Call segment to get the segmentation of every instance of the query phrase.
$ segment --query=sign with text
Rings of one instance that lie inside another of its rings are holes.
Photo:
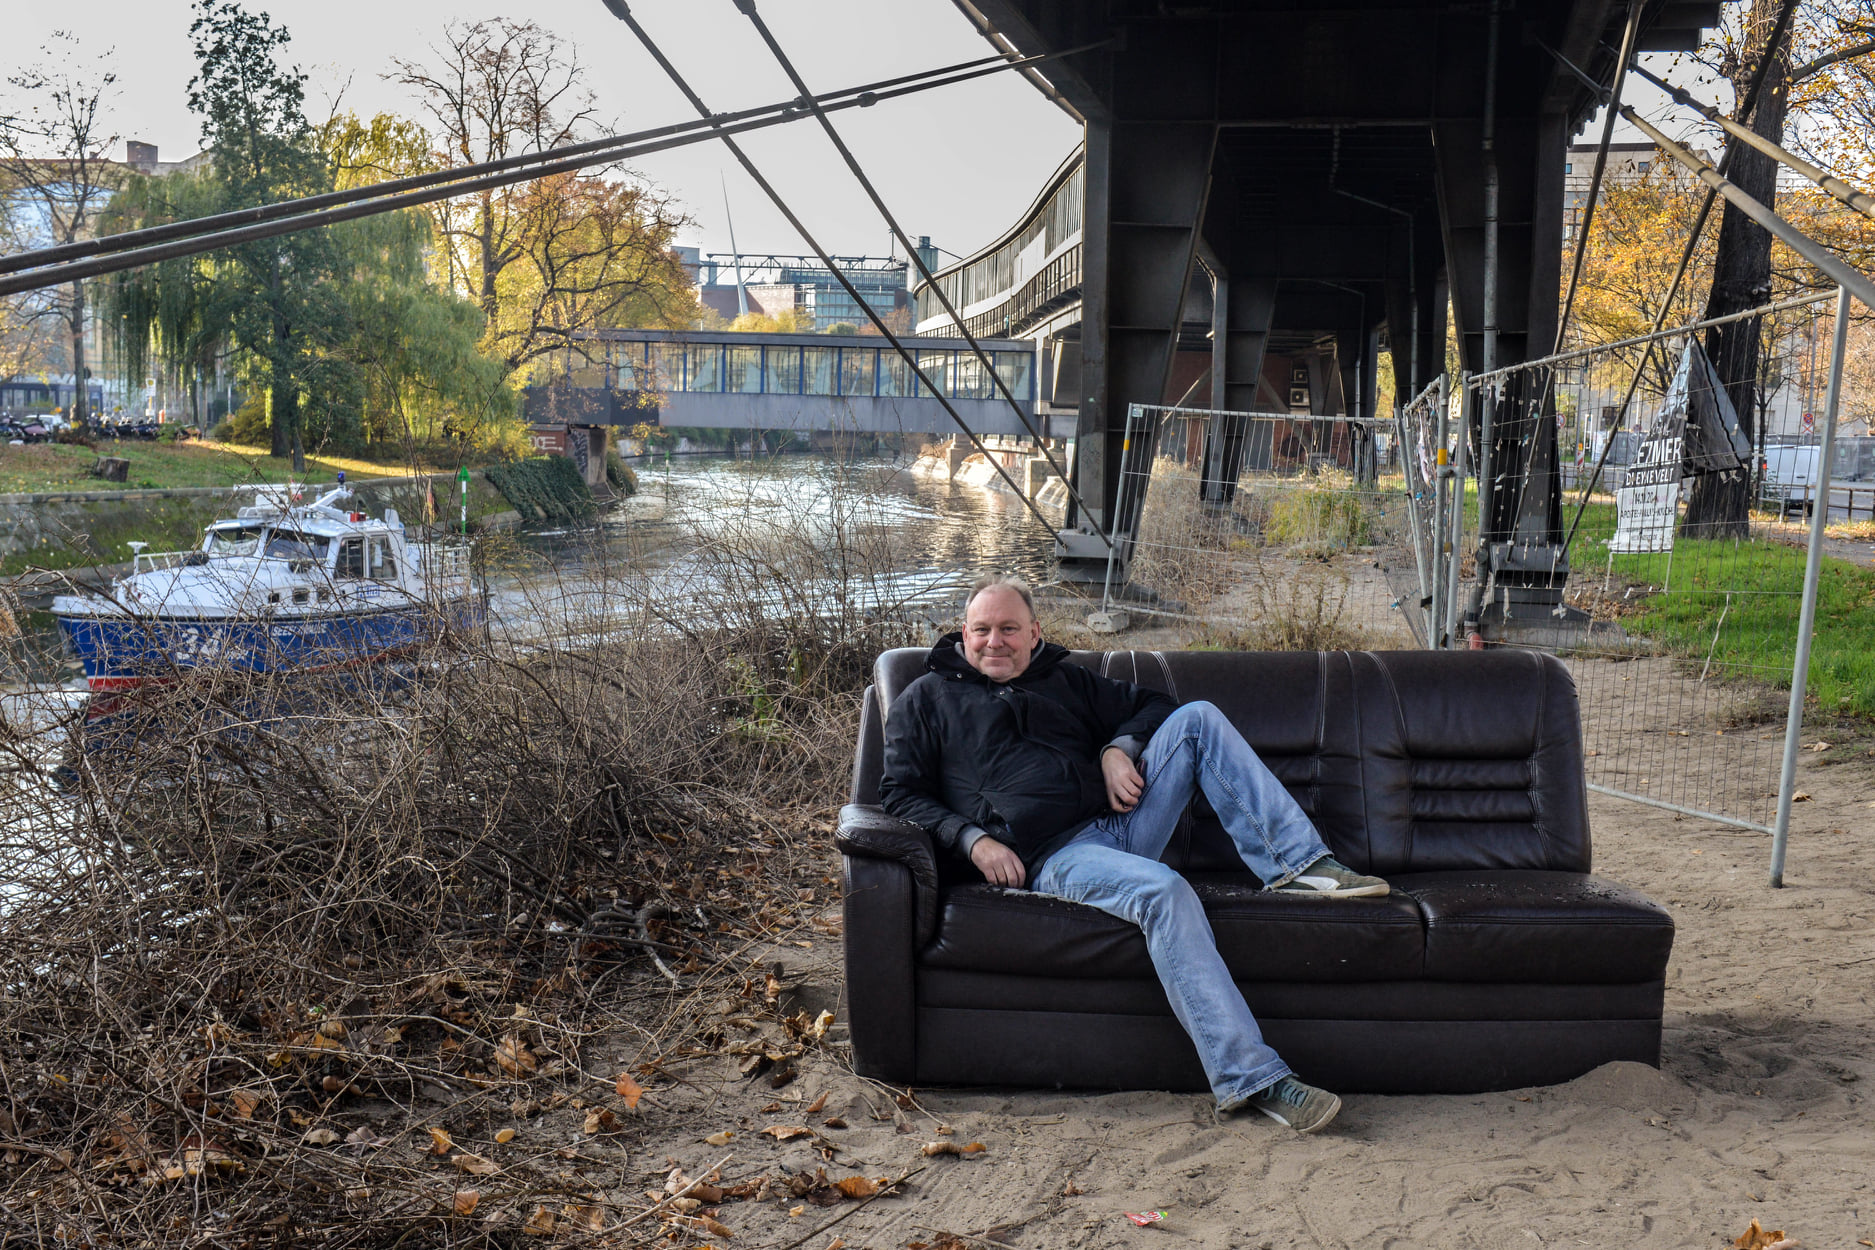
[[[1689,339],[1660,411],[1646,434],[1617,494],[1618,526],[1607,547],[1614,553],[1666,552],[1673,548],[1682,479],[1687,475],[1738,470],[1751,447],[1741,431],[1730,401],[1698,342]]]

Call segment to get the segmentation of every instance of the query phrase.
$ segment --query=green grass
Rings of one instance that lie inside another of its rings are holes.
[[[1655,641],[1667,653],[1751,675],[1788,690],[1796,646],[1805,556],[1804,548],[1774,541],[1743,543],[1678,538],[1673,553],[1617,554],[1613,561],[1613,586],[1667,587],[1667,593],[1646,593],[1636,613],[1620,620],[1627,632]],[[1819,712],[1875,715],[1875,571],[1826,556],[1821,566],[1808,690]],[[1585,511],[1576,542],[1575,586],[1600,585],[1608,567],[1603,544],[1615,531],[1616,508],[1611,504],[1591,504]]]
[[[96,451],[81,446],[47,443],[16,447],[0,445],[0,493],[39,493],[95,490],[206,487],[283,482],[293,477],[290,459],[268,456],[264,449],[203,442],[176,443],[100,440]],[[353,478],[406,474],[410,467],[398,462],[381,463],[333,457],[308,457],[306,478],[329,481],[342,468]],[[120,485],[91,477],[89,471],[99,457],[122,457],[130,462],[127,481]]]

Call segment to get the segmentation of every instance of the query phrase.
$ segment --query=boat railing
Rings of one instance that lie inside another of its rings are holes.
[[[453,592],[467,588],[472,582],[472,543],[461,539],[432,539],[415,544],[419,550],[425,584],[432,591]]]

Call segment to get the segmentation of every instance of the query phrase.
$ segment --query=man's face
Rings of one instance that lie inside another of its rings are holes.
[[[977,594],[967,607],[962,647],[968,664],[994,682],[1008,682],[1027,670],[1042,631],[1033,614],[1016,591],[1005,586],[993,586]]]

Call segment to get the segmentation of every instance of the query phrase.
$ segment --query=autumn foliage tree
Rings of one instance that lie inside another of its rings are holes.
[[[487,321],[483,349],[515,375],[558,353],[588,357],[588,331],[606,326],[684,326],[697,315],[689,278],[671,248],[685,218],[665,195],[616,168],[554,176],[485,191],[438,205],[432,215],[442,263],[450,286],[478,302]],[[428,63],[398,60],[392,79],[415,90],[433,127],[435,163],[465,164],[544,150],[593,136],[600,121],[576,54],[551,33],[530,21],[502,18],[451,25]]]

